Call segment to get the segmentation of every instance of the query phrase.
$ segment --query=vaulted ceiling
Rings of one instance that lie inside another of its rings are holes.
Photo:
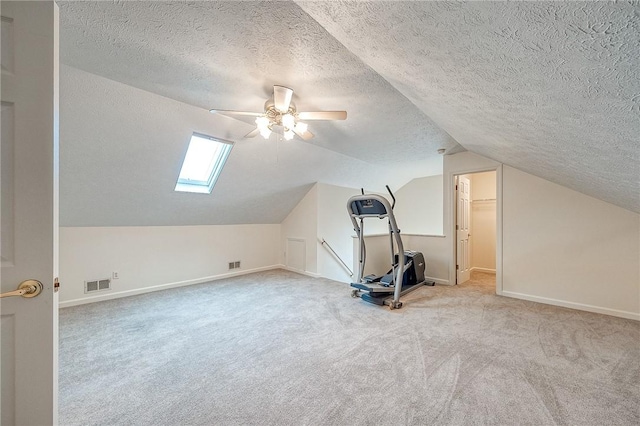
[[[257,223],[279,223],[314,181],[379,190],[385,182],[398,187],[413,178],[441,172],[439,147],[450,153],[466,149],[628,209],[640,212],[640,7],[638,3],[490,2],[385,2],[381,1],[247,2],[61,2],[61,115],[61,223],[68,226]],[[208,114],[208,108],[260,111],[274,84],[292,86],[298,110],[347,110],[349,115],[345,122],[312,122],[309,129],[317,136],[309,142],[241,138],[253,128],[244,121]],[[229,161],[212,195],[173,193],[173,188],[191,130],[237,141]]]

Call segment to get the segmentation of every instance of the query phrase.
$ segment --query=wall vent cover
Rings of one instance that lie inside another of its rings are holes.
[[[111,279],[99,279],[95,280],[85,281],[85,288],[84,286],[85,293],[89,293],[99,291],[110,290],[111,286],[110,287]]]
[[[237,269],[240,268],[241,264],[241,262],[239,261],[228,262],[228,268],[229,270],[233,269]]]

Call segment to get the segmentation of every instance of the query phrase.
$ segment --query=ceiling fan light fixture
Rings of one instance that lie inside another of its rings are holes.
[[[268,129],[268,128],[270,124],[270,120],[265,116],[260,116],[255,119],[256,126],[262,131],[264,129]]]
[[[257,117],[255,121],[257,128],[264,139],[268,139],[270,137],[271,133],[271,122],[268,117],[264,116],[259,116],[261,117]]]
[[[269,139],[274,126],[283,127],[283,135],[286,140],[291,140],[297,135],[303,140],[307,141],[314,137],[314,134],[308,131],[308,127],[306,123],[298,122],[298,120],[345,120],[347,117],[347,111],[313,111],[299,112],[292,101],[293,89],[284,86],[274,85],[273,95],[264,103],[264,112],[235,111],[231,110],[211,109],[209,112],[234,117],[234,116],[255,117],[256,128],[244,136],[247,138],[253,138],[259,134],[266,139]]]
[[[292,130],[294,127],[296,123],[295,122],[295,118],[292,114],[288,113],[283,115],[282,114],[281,120],[283,127],[287,130]]]
[[[261,129],[260,132],[261,136],[265,139],[269,139],[270,136],[272,132],[269,128],[265,128],[267,129]]]
[[[285,140],[292,140],[294,136],[294,134],[293,130],[285,130],[284,135]]]
[[[308,129],[308,125],[305,123],[301,122],[297,122],[295,126],[295,131],[299,133],[306,133]]]

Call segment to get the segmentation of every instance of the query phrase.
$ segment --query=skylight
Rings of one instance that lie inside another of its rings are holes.
[[[175,191],[201,193],[211,193],[212,189],[216,182],[220,173],[233,146],[232,142],[224,141],[200,134],[194,133],[191,138],[187,152],[176,184]]]

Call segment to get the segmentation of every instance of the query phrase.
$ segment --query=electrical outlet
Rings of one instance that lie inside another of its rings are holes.
[[[112,279],[119,279],[119,272],[117,271],[113,271],[112,274]]]

